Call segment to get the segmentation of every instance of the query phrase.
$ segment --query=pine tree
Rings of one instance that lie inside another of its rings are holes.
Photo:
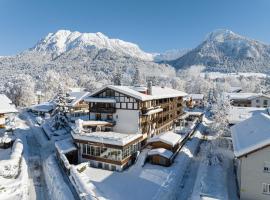
[[[121,73],[122,69],[123,68],[118,68],[116,72],[115,73],[114,78],[113,76],[113,81],[114,85],[121,85],[122,79],[122,71]]]
[[[139,86],[141,83],[141,78],[140,73],[138,67],[137,68],[136,66],[135,71],[132,81],[132,85],[135,86]]]

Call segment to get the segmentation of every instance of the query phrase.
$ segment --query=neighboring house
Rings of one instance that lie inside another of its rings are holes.
[[[270,200],[270,116],[266,114],[259,114],[254,116],[231,127],[233,147],[236,158],[237,174],[237,178],[239,187],[240,199],[243,200],[252,200],[256,199],[265,200]]]
[[[227,119],[230,125],[233,125],[243,121],[255,115],[263,113],[268,114],[269,114],[268,109],[266,108],[248,107],[242,107],[230,106],[228,114]]]
[[[270,105],[270,96],[264,94],[258,93],[226,93],[226,96],[230,99],[231,105],[241,107],[269,107]]]
[[[90,94],[89,92],[68,92],[67,95],[67,105],[69,109],[69,114],[71,121],[75,122],[74,121],[79,118],[84,118],[82,117],[87,116],[88,110],[88,104],[84,101],[82,100]]]
[[[41,116],[39,115],[43,116],[48,113],[49,114],[51,114],[53,110],[54,110],[56,105],[52,102],[45,102],[35,105],[33,105],[28,108],[28,112],[29,111],[39,116]]]
[[[121,170],[130,165],[135,153],[140,150],[146,143],[147,138],[151,138],[152,136],[172,129],[183,113],[183,98],[187,93],[168,88],[156,87],[148,83],[148,87],[122,86],[109,85],[100,89],[83,100],[89,105],[88,121],[81,122],[79,131],[73,128],[72,136],[74,140],[79,148],[79,160],[90,160],[90,164],[94,166],[112,170]]]
[[[15,113],[17,113],[18,112],[16,108],[15,109],[15,105],[13,105],[11,100],[5,95],[4,94],[0,94],[0,128],[5,128],[6,124],[6,120],[10,114]]]
[[[192,107],[197,107],[201,108],[204,107],[204,95],[202,94],[189,94],[191,101],[191,102]]]

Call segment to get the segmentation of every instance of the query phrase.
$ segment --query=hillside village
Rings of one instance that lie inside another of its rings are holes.
[[[260,92],[234,85],[220,88],[220,84],[225,84],[227,78],[221,77],[203,78],[216,84],[214,88],[208,88],[208,93],[189,93],[168,87],[155,85],[150,77],[144,84],[134,83],[130,85],[122,85],[121,76],[116,76],[113,84],[104,85],[93,91],[88,91],[84,88],[61,88],[48,100],[42,91],[37,91],[35,101],[32,105],[24,106],[16,105],[4,94],[0,94],[0,199],[117,199],[236,199],[269,199],[270,191],[269,162],[269,141],[268,132],[270,128],[270,96],[265,90]],[[266,77],[256,77],[262,81]],[[133,79],[138,79],[138,73]]]

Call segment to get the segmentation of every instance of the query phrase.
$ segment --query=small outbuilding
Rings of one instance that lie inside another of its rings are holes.
[[[173,154],[171,151],[163,148],[156,148],[158,149],[153,149],[148,152],[148,158],[150,162],[150,163],[165,166],[170,166],[172,162]]]
[[[169,131],[169,132],[162,133],[151,138],[147,140],[147,143],[154,148],[163,148],[168,150],[172,152],[175,152],[179,150],[181,142],[183,141],[184,137],[181,137],[181,135],[179,135],[173,132]]]

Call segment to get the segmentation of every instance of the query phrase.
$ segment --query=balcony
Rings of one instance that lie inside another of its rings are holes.
[[[90,111],[89,109],[90,112],[103,113],[115,113],[116,112],[116,108],[111,107],[107,107],[106,109],[106,107],[102,107],[94,106],[95,107],[90,107]]]
[[[144,108],[146,107],[142,108],[142,115],[148,115],[158,113],[163,111],[163,109],[159,106],[155,106],[157,107]]]

